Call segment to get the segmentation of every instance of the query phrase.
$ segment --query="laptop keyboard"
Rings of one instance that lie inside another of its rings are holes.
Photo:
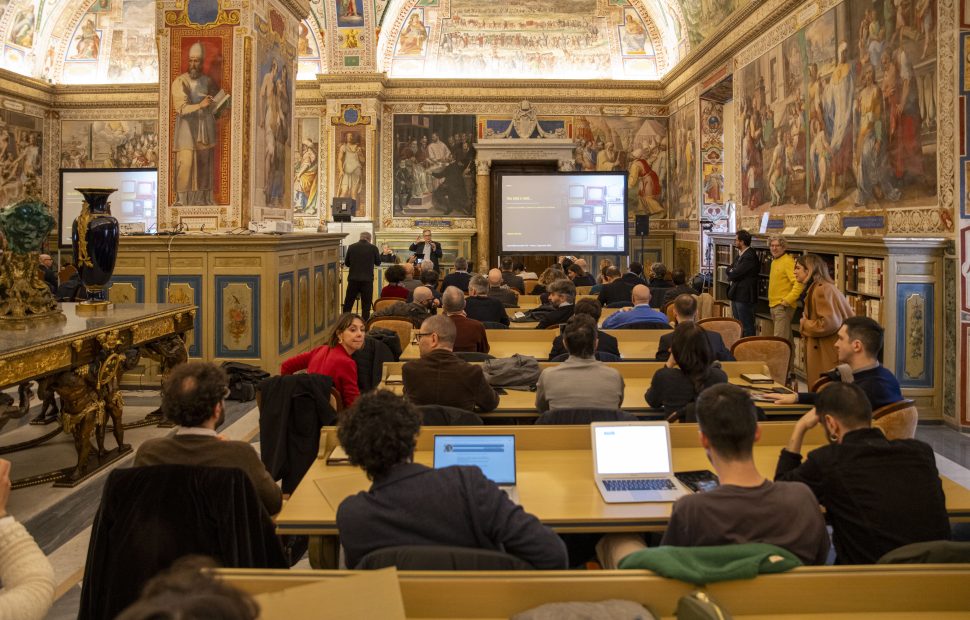
[[[668,479],[604,479],[603,483],[607,491],[661,491],[676,490],[676,486]]]

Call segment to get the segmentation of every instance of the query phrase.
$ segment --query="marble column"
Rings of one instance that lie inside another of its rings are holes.
[[[490,161],[479,160],[475,162],[477,171],[476,221],[477,229],[477,268],[482,271],[484,262],[486,273],[489,266],[489,253],[490,241],[489,237],[490,225]]]

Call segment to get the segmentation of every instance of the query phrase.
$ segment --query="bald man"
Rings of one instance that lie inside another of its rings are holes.
[[[172,107],[176,114],[173,142],[176,202],[172,205],[213,205],[213,155],[218,145],[214,109],[214,97],[217,93],[216,84],[202,71],[205,55],[205,48],[201,42],[196,42],[189,48],[186,72],[176,77],[171,86]]]
[[[514,307],[518,306],[518,297],[514,290],[510,289],[504,282],[502,272],[498,269],[492,268],[488,273],[488,296],[499,301],[506,307]]]
[[[634,307],[628,310],[624,309],[614,313],[603,322],[602,329],[623,329],[635,324],[648,323],[658,323],[670,326],[665,314],[655,309],[650,306],[651,294],[650,290],[646,285],[640,284],[633,287],[631,298]]]
[[[471,352],[488,353],[490,348],[485,328],[481,322],[467,317],[464,311],[466,302],[464,294],[458,287],[450,286],[444,290],[441,301],[444,314],[451,318],[456,328],[456,336],[453,351],[458,352]]]
[[[384,316],[403,317],[411,321],[415,328],[419,328],[423,321],[436,312],[435,307],[436,300],[433,293],[428,287],[419,286],[414,290],[412,302],[400,301],[374,312],[373,316],[378,317]]]
[[[53,294],[59,285],[57,271],[54,267],[54,262],[52,257],[48,254],[40,254],[38,258],[40,268],[43,273],[43,278],[45,282],[51,290]]]

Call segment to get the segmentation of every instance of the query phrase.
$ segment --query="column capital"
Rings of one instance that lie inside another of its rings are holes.
[[[491,161],[485,160],[476,160],[475,163],[477,171],[477,176],[489,176],[490,172]]]

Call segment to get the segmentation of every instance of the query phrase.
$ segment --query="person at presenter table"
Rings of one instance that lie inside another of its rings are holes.
[[[440,273],[439,264],[442,254],[442,250],[440,245],[432,240],[432,234],[430,229],[424,229],[421,236],[416,238],[416,242],[410,245],[409,250],[414,253],[415,262],[419,264],[427,260],[432,262],[434,270]]]

